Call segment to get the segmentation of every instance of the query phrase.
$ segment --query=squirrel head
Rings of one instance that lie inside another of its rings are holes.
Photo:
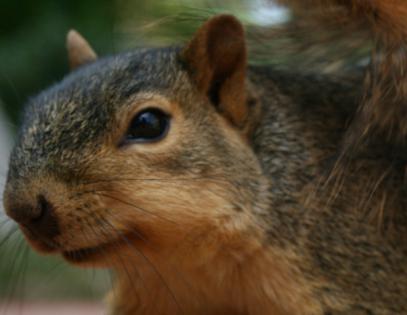
[[[112,252],[131,251],[135,245],[138,249],[154,252],[210,245],[216,251],[226,242],[236,242],[249,232],[257,230],[253,213],[258,206],[266,189],[258,161],[250,145],[250,139],[256,115],[246,76],[246,51],[243,27],[233,16],[221,15],[209,20],[199,29],[191,41],[183,48],[144,49],[99,59],[88,44],[76,31],[68,34],[69,61],[74,70],[58,83],[31,99],[27,105],[17,142],[12,153],[4,201],[7,214],[18,222],[26,237],[37,250],[62,254],[67,260],[77,264],[96,263],[111,265],[118,259]]]

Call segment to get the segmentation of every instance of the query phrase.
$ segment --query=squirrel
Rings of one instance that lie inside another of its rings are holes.
[[[59,82],[28,101],[17,141],[11,155],[4,201],[6,213],[17,222],[31,246],[42,253],[60,255],[75,266],[111,268],[115,275],[114,288],[108,298],[110,311],[113,315],[220,315],[407,314],[407,278],[406,145],[405,73],[399,62],[405,58],[407,4],[402,1],[331,0],[327,1],[282,1],[302,13],[306,4],[321,9],[329,17],[345,17],[377,37],[365,79],[345,80],[327,75],[308,74],[248,64],[244,27],[235,17],[225,14],[215,16],[206,21],[184,47],[146,48],[99,59],[86,40],[76,31],[69,32],[67,42],[71,73]]]

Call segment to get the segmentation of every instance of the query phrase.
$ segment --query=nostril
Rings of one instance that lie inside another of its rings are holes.
[[[44,195],[39,195],[37,199],[37,207],[35,211],[34,210],[31,218],[31,222],[34,223],[42,221],[45,217],[51,214],[52,208],[51,204],[48,202]]]
[[[47,199],[44,195],[38,195],[37,200],[37,209],[35,217],[32,217],[30,224],[32,229],[33,229],[42,237],[49,239],[53,238],[59,234],[59,227],[57,219],[55,214],[54,207]]]
[[[22,204],[18,206],[17,205],[8,207],[8,215],[22,226],[26,228],[37,237],[47,239],[51,239],[59,234],[59,227],[58,223],[53,206],[47,199],[44,195],[38,195],[36,205],[32,206],[27,204]]]

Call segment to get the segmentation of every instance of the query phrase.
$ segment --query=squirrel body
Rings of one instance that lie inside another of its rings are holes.
[[[344,140],[358,113],[359,102],[363,95],[363,75],[351,80],[286,72],[270,67],[247,66],[243,27],[233,16],[219,15],[207,21],[183,48],[144,49],[96,60],[96,54],[79,34],[71,32],[68,38],[71,66],[76,69],[63,80],[31,100],[27,107],[17,143],[12,153],[4,201],[7,214],[18,222],[31,246],[42,252],[59,254],[74,265],[112,268],[116,276],[115,286],[108,299],[113,315],[156,314],[236,315],[335,314],[407,314],[407,223],[405,183],[406,151],[403,143],[374,135],[350,151]]]

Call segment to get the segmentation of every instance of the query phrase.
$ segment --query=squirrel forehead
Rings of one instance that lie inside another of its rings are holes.
[[[173,80],[180,68],[176,58],[177,50],[168,48],[166,49],[145,49],[133,52],[103,58],[80,68],[67,75],[61,82],[42,92],[30,102],[29,109],[34,111],[51,109],[56,106],[59,110],[64,111],[66,102],[72,102],[76,103],[78,107],[85,108],[87,105],[92,106],[95,101],[105,101],[105,105],[116,106],[120,105],[120,100],[125,99],[138,92],[148,90],[162,90],[171,87]]]
[[[126,104],[128,99],[140,92],[169,91],[174,85],[181,67],[177,60],[177,49],[173,48],[165,49],[146,49],[104,58],[78,69],[70,74],[59,83],[44,91],[30,101],[27,105],[21,130],[13,155],[14,164],[24,164],[23,158],[39,161],[56,157],[60,160],[69,152],[79,152],[87,147],[94,147],[98,138],[108,129],[116,111]]]

